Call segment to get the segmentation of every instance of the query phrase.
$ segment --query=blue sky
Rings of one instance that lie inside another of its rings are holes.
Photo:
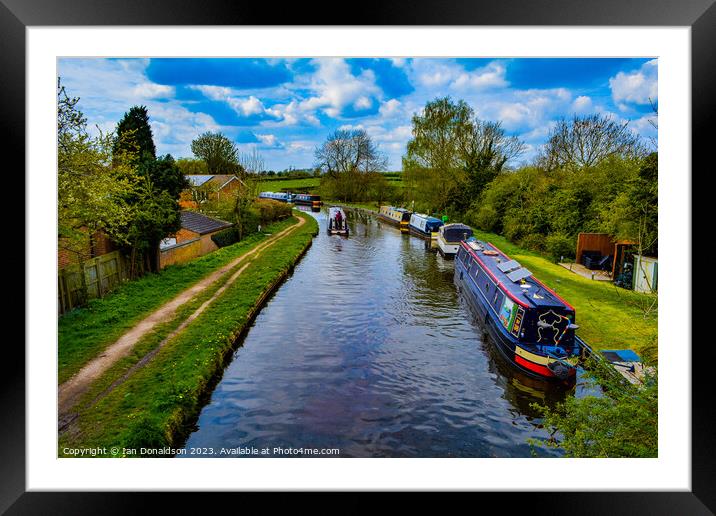
[[[336,128],[364,128],[389,159],[391,170],[399,170],[406,143],[411,138],[411,119],[429,100],[443,96],[466,100],[481,119],[499,121],[510,135],[517,135],[526,142],[526,151],[513,165],[532,159],[546,139],[555,121],[564,115],[600,113],[628,123],[632,130],[647,139],[657,136],[649,121],[653,116],[649,100],[657,101],[657,60],[640,58],[474,58],[358,58],[274,59],[252,58],[173,58],[145,59],[65,58],[58,60],[58,73],[71,96],[80,96],[80,105],[91,127],[111,132],[122,115],[133,105],[147,105],[158,153],[191,158],[190,142],[204,131],[222,131],[246,153],[256,147],[265,159],[267,169],[304,168],[314,165],[314,149]]]

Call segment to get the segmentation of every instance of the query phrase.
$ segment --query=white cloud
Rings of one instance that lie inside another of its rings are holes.
[[[615,103],[625,103],[648,104],[650,99],[656,102],[658,95],[658,84],[657,80],[658,64],[658,59],[653,59],[643,64],[640,69],[628,73],[620,72],[614,77],[610,78],[609,83]]]
[[[264,146],[268,147],[279,148],[283,148],[283,145],[274,134],[256,134],[256,136],[261,142]]]
[[[415,59],[413,63],[413,69],[414,81],[423,86],[430,88],[446,87],[456,91],[476,90],[498,87],[504,87],[508,85],[505,77],[506,67],[498,61],[489,62],[486,66],[469,71],[459,64],[452,62],[437,62],[425,59]]]
[[[398,113],[402,106],[401,102],[396,99],[391,99],[386,102],[382,103],[379,109],[379,113],[384,117],[388,117]]]
[[[592,110],[592,102],[590,97],[582,95],[577,97],[574,101],[572,105],[573,111],[579,114],[588,112]]]

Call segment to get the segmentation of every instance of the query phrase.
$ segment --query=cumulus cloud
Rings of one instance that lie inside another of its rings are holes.
[[[577,97],[574,101],[572,105],[574,112],[578,113],[578,114],[590,112],[593,107],[592,102],[590,97],[582,95]]]
[[[658,95],[657,79],[658,65],[658,60],[654,59],[645,63],[637,70],[629,72],[620,72],[615,76],[609,79],[609,83],[614,101],[618,104],[623,103],[648,104],[651,100],[656,102]]]
[[[413,63],[413,71],[415,80],[420,84],[430,88],[443,87],[457,91],[503,87],[508,85],[505,75],[506,71],[505,65],[497,61],[490,62],[486,66],[469,71],[462,66],[454,62],[436,62],[429,59],[415,59]]]

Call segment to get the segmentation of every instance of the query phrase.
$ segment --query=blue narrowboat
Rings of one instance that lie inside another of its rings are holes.
[[[576,377],[576,367],[582,352],[581,340],[576,336],[575,311],[572,306],[532,275],[532,273],[491,244],[471,238],[460,243],[455,261],[454,281],[484,322],[487,331],[499,352],[515,367],[526,374],[543,379],[569,381]]]
[[[444,224],[441,220],[434,217],[418,213],[413,213],[410,218],[409,229],[410,233],[426,239],[436,239],[437,237],[439,228]]]
[[[283,202],[291,203],[293,199],[291,193],[281,192],[259,192],[259,198],[271,199]]]
[[[322,202],[320,196],[315,194],[297,193],[299,194],[293,194],[293,200],[294,204],[298,205],[302,205],[309,206],[315,211],[320,209]]]

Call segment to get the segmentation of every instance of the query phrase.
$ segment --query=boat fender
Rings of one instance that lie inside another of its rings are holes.
[[[561,380],[566,380],[568,377],[569,369],[562,364],[556,362],[552,362],[548,364],[549,368],[555,376]]]

